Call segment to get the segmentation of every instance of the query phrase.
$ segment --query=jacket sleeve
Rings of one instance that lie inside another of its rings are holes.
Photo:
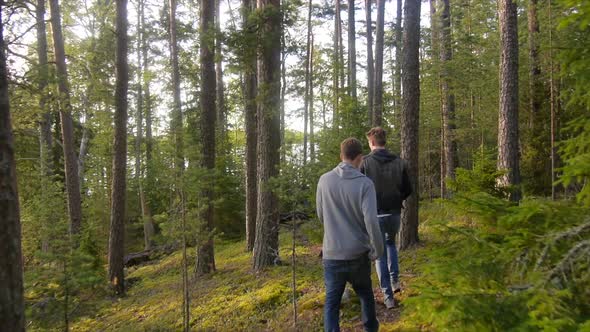
[[[369,259],[374,260],[382,256],[384,248],[383,241],[383,237],[379,226],[377,214],[376,193],[373,183],[369,181],[363,193],[362,202],[362,211],[363,213],[365,226],[370,239],[370,246]]]
[[[400,192],[401,194],[402,201],[406,199],[412,194],[413,190],[410,178],[408,173],[408,169],[407,162],[403,160],[402,169],[402,184]]]
[[[318,218],[318,219],[322,224],[323,222],[323,217],[322,198],[321,181],[321,177],[318,183],[316,191],[316,210]]]

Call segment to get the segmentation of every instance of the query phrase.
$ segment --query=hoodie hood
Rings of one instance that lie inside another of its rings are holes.
[[[378,161],[382,163],[386,163],[398,159],[398,156],[395,155],[389,152],[388,150],[384,149],[377,149],[372,152],[366,157],[372,157]]]
[[[339,177],[345,179],[354,179],[360,177],[364,177],[365,175],[361,173],[358,169],[354,167],[350,164],[345,162],[341,162],[334,170]]]

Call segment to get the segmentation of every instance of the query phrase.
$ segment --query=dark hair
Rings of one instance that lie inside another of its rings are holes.
[[[357,158],[358,156],[362,154],[362,145],[360,141],[358,139],[354,138],[348,138],[343,141],[342,142],[340,146],[341,154],[348,160],[353,160]]]
[[[367,139],[371,139],[372,138],[374,139],[377,146],[385,146],[386,144],[386,132],[383,128],[379,127],[374,127],[369,130],[366,134]]]

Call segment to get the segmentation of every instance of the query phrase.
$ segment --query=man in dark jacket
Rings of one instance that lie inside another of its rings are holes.
[[[393,293],[400,291],[398,258],[395,238],[400,226],[400,217],[403,201],[413,192],[408,174],[406,162],[386,149],[386,131],[379,127],[374,127],[366,135],[372,152],[365,157],[361,166],[361,172],[371,179],[375,185],[379,222],[385,245],[384,254],[376,260],[376,268],[381,288],[384,295],[384,303],[387,308],[393,308],[395,304]]]

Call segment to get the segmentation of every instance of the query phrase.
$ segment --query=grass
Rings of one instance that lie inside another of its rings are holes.
[[[190,288],[190,322],[192,330],[221,331],[294,331],[291,282],[291,232],[282,232],[280,236],[280,256],[284,261],[283,265],[269,268],[259,274],[251,271],[251,254],[245,251],[245,241],[231,242],[220,240],[216,242],[216,271],[209,275],[191,279]],[[85,299],[76,310],[70,326],[72,331],[176,331],[182,328],[182,307],[181,252],[179,251],[148,264],[128,269],[127,279],[131,284],[125,297],[117,298],[102,295]],[[318,331],[323,329],[323,314],[324,292],[322,268],[319,256],[321,233],[316,224],[306,224],[296,242],[297,269],[296,274],[298,317],[297,331]],[[414,330],[415,327],[399,318],[402,309],[386,310],[382,304],[382,298],[377,283],[376,272],[372,276],[382,331]],[[422,263],[420,259],[423,247],[401,253],[400,260],[404,293],[399,299],[403,300],[412,293],[411,284],[416,266]],[[342,306],[341,315],[341,326],[344,331],[362,331],[360,303],[354,295],[352,301]],[[194,266],[194,249],[190,248],[189,266]],[[29,326],[30,331],[41,330],[34,325]],[[56,326],[55,330],[61,330],[62,326]]]

